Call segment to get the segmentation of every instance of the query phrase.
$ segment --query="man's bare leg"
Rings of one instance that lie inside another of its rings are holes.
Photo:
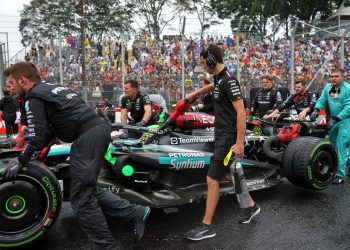
[[[204,217],[203,222],[204,224],[211,225],[212,219],[219,200],[219,183],[218,181],[211,178],[212,177],[207,176],[207,183],[208,189],[206,203],[206,208]]]

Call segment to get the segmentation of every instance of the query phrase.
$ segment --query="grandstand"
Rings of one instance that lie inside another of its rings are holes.
[[[147,93],[161,93],[169,106],[181,97],[181,54],[179,36],[169,36],[158,42],[146,35],[140,35],[135,37],[132,47],[125,54],[125,65],[126,79],[135,79],[140,82],[141,90]],[[277,86],[290,88],[291,54],[291,41],[284,39],[279,39],[275,41],[263,40],[249,35],[241,34],[239,43],[240,81],[246,97],[249,98],[249,89],[260,86],[260,80],[263,75],[268,74],[272,75]],[[120,39],[106,38],[102,43],[86,40],[86,48],[88,101],[92,103],[104,96],[109,96],[115,103],[122,91],[122,66]],[[340,66],[340,53],[339,38],[315,39],[301,37],[296,40],[294,45],[295,55],[295,75],[304,77],[309,83],[317,73],[317,76],[311,90],[316,91],[322,89],[329,76],[331,69]],[[208,36],[203,39],[187,37],[185,41],[185,92],[190,91],[199,87],[199,80],[204,74],[203,68],[198,62],[200,51],[210,43],[220,44],[224,52],[225,65],[235,74],[237,70],[236,36]],[[29,60],[37,65],[43,78],[49,81],[59,83],[58,47],[54,46],[38,44],[33,44],[25,59]],[[80,43],[77,37],[67,37],[66,42],[63,47],[63,75],[65,85],[69,86],[78,91],[82,91],[81,76],[81,67],[79,55],[79,50],[76,45]],[[350,69],[350,45],[349,40],[345,38],[345,62],[344,67],[347,73]]]
[[[62,48],[63,83],[81,94],[92,106],[104,96],[109,97],[114,104],[118,107],[118,98],[123,92],[123,60],[125,64],[125,79],[137,79],[140,83],[141,91],[151,94],[160,94],[165,98],[168,108],[182,97],[182,79],[185,78],[184,85],[185,92],[189,92],[199,87],[199,81],[205,74],[202,66],[198,62],[200,51],[211,43],[220,45],[223,50],[225,66],[234,74],[238,75],[245,98],[249,99],[250,89],[261,86],[261,76],[268,74],[273,76],[275,84],[279,87],[293,88],[292,81],[295,77],[303,77],[311,84],[310,91],[319,92],[328,80],[333,67],[343,66],[347,73],[350,69],[350,42],[345,33],[349,26],[345,22],[341,29],[332,22],[318,24],[319,30],[301,22],[295,28],[292,37],[285,39],[279,34],[264,36],[255,31],[239,29],[248,25],[238,24],[234,34],[207,34],[202,38],[192,32],[185,33],[184,45],[185,51],[184,70],[186,75],[182,76],[181,37],[175,34],[164,35],[159,42],[149,35],[140,33],[135,35],[124,52],[126,57],[122,58],[122,41],[120,36],[104,35],[101,39],[88,34],[84,39],[87,83],[83,92],[80,39],[78,35],[73,32],[64,38],[61,44],[54,40],[50,41],[41,40],[18,53],[10,63],[20,60],[30,61],[37,65],[43,79],[55,83],[60,84],[59,46]],[[323,31],[332,27],[331,33]]]

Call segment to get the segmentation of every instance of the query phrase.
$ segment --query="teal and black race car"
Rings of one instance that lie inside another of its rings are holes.
[[[113,129],[126,129],[140,131],[144,133],[140,139],[128,140],[114,139],[105,155],[106,161],[99,176],[97,188],[102,188],[133,202],[147,205],[154,208],[162,208],[166,211],[175,211],[180,204],[195,202],[205,196],[207,191],[206,176],[210,164],[214,143],[212,126],[214,117],[204,114],[185,113],[190,106],[186,101],[181,101],[167,120],[158,127],[146,128],[114,123]],[[313,190],[324,190],[331,184],[337,172],[337,155],[334,145],[324,138],[309,136],[318,130],[309,122],[298,123],[283,120],[286,116],[282,115],[272,125],[272,135],[264,135],[262,126],[271,126],[271,124],[250,123],[245,140],[245,156],[237,160],[243,167],[248,190],[253,191],[277,185],[284,176],[294,184],[300,187]],[[26,245],[43,237],[58,217],[62,201],[62,186],[64,198],[68,198],[69,188],[69,144],[60,144],[44,150],[38,159],[25,166],[15,180],[7,181],[0,177],[0,247],[16,247]],[[6,158],[17,155],[20,149],[0,152],[0,172],[6,168]],[[221,195],[235,193],[233,184],[223,179],[220,183],[220,191]]]

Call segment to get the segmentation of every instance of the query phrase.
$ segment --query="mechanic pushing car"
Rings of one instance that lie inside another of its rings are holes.
[[[150,208],[132,204],[106,190],[96,189],[97,178],[104,161],[104,155],[111,139],[109,127],[84,101],[68,88],[40,82],[40,77],[35,66],[29,62],[19,62],[4,70],[4,74],[18,96],[25,98],[25,107],[28,120],[28,131],[29,141],[24,151],[16,158],[12,158],[3,176],[8,180],[16,178],[22,167],[31,160],[36,158],[41,150],[56,136],[66,142],[72,142],[70,157],[70,198],[72,207],[79,220],[81,226],[90,240],[96,244],[99,249],[117,249],[117,245],[107,225],[103,212],[111,216],[115,216],[134,221],[135,229],[134,234],[135,240],[139,241],[143,235],[146,220],[150,212]]]
[[[214,111],[213,92],[208,92],[210,93],[205,93],[198,104],[192,106],[191,109],[192,111],[196,112],[200,111],[201,112],[209,113],[213,113]],[[200,87],[211,84],[211,82],[206,77],[202,77],[202,78],[200,81]]]
[[[298,117],[300,120],[304,120],[307,115],[312,113],[317,100],[317,98],[316,94],[312,93],[311,92],[307,90],[307,85],[305,81],[306,80],[301,79],[296,81],[294,85],[296,93],[290,96],[278,107],[272,113],[268,115],[264,115],[263,119],[268,119],[272,118],[272,119],[280,112],[285,109],[287,109],[293,106],[297,112],[298,113]]]
[[[139,85],[138,81],[134,80],[127,80],[124,85],[124,91],[125,95],[121,101],[121,123],[127,124],[128,118],[128,112],[130,112],[130,115],[133,120],[134,125],[139,126],[146,126],[153,125],[154,123],[152,114],[152,110],[151,101],[148,95],[144,94],[139,91]],[[126,130],[120,138],[126,138],[129,136]]]
[[[315,105],[315,109],[309,118],[313,120],[318,116],[319,111],[325,109],[326,105],[329,107],[330,117],[326,125],[329,130],[329,140],[336,146],[338,155],[338,170],[337,175],[332,184],[339,184],[344,182],[346,165],[349,160],[350,132],[349,134],[350,126],[350,85],[345,81],[344,72],[342,69],[338,68],[333,71],[331,75],[331,83],[325,86],[320,97]]]
[[[205,214],[202,223],[195,228],[185,233],[185,237],[191,240],[201,240],[207,238],[215,237],[216,234],[211,225],[213,216],[219,199],[219,182],[225,178],[231,180],[231,176],[228,168],[223,166],[223,161],[226,155],[230,150],[234,151],[236,157],[242,157],[244,154],[244,141],[246,129],[246,114],[239,84],[235,77],[228,71],[223,63],[223,52],[218,46],[211,44],[207,49],[201,52],[199,61],[203,64],[205,71],[214,75],[214,83],[205,86],[192,93],[186,95],[186,99],[192,101],[199,95],[213,91],[214,104],[215,124],[214,136],[215,140],[214,145],[214,152],[210,162],[210,166],[207,175],[207,183],[208,189]],[[244,208],[242,218],[238,221],[241,223],[249,223],[253,217],[260,212],[260,207],[250,198],[250,203],[245,210]]]
[[[255,96],[252,102],[251,109],[251,116],[255,116],[258,115],[261,119],[267,112],[268,111],[274,109],[280,105],[282,104],[282,93],[274,88],[273,79],[270,75],[266,75],[262,77],[262,81],[263,87],[257,91]]]

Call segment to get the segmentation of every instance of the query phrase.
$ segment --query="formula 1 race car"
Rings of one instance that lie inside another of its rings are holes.
[[[106,154],[106,163],[102,168],[98,181],[98,187],[106,189],[133,202],[148,205],[155,208],[162,208],[167,212],[175,211],[180,204],[191,203],[205,197],[207,189],[206,184],[206,176],[213,150],[213,131],[205,125],[202,129],[194,129],[197,121],[202,120],[198,125],[203,124],[203,116],[196,116],[186,113],[189,107],[189,103],[185,101],[180,101],[168,119],[158,128],[137,127],[116,123],[112,126],[116,129],[127,129],[140,131],[146,133],[140,140],[115,140],[110,146]],[[289,122],[281,127],[279,123],[283,123],[283,114],[272,126],[276,134],[269,136],[252,132],[260,130],[255,127],[247,131],[245,145],[245,156],[238,160],[243,167],[247,186],[250,191],[262,189],[274,186],[281,182],[281,177],[285,177],[294,184],[301,187],[314,190],[321,190],[327,188],[333,180],[337,171],[337,156],[335,148],[328,140],[311,136],[299,137],[299,133],[314,130],[312,126]],[[43,237],[58,217],[62,201],[61,186],[57,179],[63,179],[63,183],[69,183],[69,176],[65,176],[60,165],[66,163],[69,152],[70,146],[63,144],[57,146],[55,152],[52,148],[42,154],[41,162],[33,161],[23,168],[15,180],[7,181],[0,177],[0,247],[14,247],[26,245]],[[223,179],[220,183],[220,194],[236,193],[231,183]],[[7,158],[3,158],[0,162],[0,173],[6,168]],[[253,126],[271,126],[271,124],[266,123]],[[181,125],[181,121],[184,127],[176,129],[176,125]],[[51,166],[49,168],[42,161]],[[6,157],[10,157],[9,152]]]
[[[119,128],[145,131],[148,136],[135,141],[116,140],[108,152],[110,162],[113,167],[105,166],[100,176],[99,185],[133,202],[140,203],[153,207],[169,207],[198,200],[206,195],[206,185],[205,178],[213,150],[213,133],[204,129],[191,130],[191,133],[181,133],[167,128],[185,121],[189,124],[197,122],[189,119],[192,114],[183,113],[189,106],[185,103],[178,103],[177,107],[168,120],[158,128],[142,128],[119,124]],[[313,122],[290,120],[289,114],[282,113],[276,121],[272,123],[261,121],[250,123],[245,139],[245,156],[238,160],[243,166],[248,188],[251,191],[270,187],[279,184],[281,177],[285,177],[295,185],[312,190],[321,190],[327,188],[333,180],[337,171],[337,155],[333,144],[324,138],[324,130]],[[220,194],[234,193],[233,185],[224,179],[220,184]],[[269,126],[273,130],[272,135],[263,135],[263,126]],[[262,133],[257,133],[258,129]]]

